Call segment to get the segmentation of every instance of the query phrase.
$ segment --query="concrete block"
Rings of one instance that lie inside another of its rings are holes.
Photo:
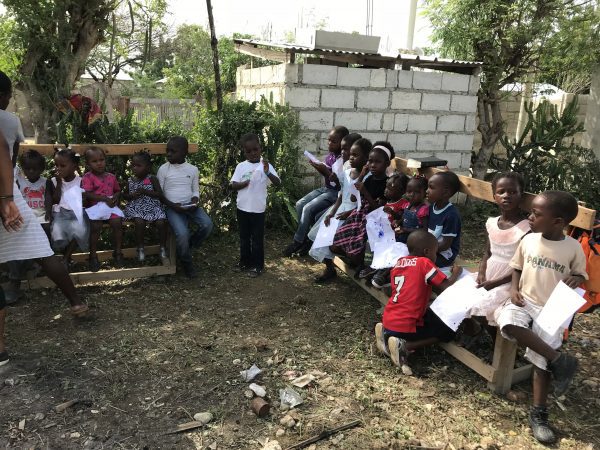
[[[384,69],[373,69],[371,70],[370,79],[370,87],[378,88],[382,88],[386,87],[386,70]]]
[[[430,151],[437,151],[444,150],[445,145],[446,135],[442,134],[433,134],[429,135],[418,135],[417,142],[417,150]]]
[[[434,94],[424,93],[422,96],[421,106],[421,110],[429,110],[444,111],[448,111],[450,107],[450,102],[451,96],[447,94]]]
[[[475,115],[469,115],[465,117],[465,131],[471,133],[475,131],[477,126],[477,122],[476,117]]]
[[[299,118],[301,126],[311,130],[321,130],[326,131],[330,130],[333,126],[334,122],[333,117],[334,113],[329,111],[299,111]]]
[[[415,72],[404,70],[399,70],[401,71],[396,71],[397,73],[397,79],[398,77],[397,84],[398,88],[405,89],[411,89],[413,86],[413,73]]]
[[[389,131],[393,129],[395,117],[395,114],[391,113],[384,113],[383,115],[383,119],[382,130]]]
[[[390,69],[385,69],[386,77],[386,82],[385,87],[395,89],[398,85],[398,71]]]
[[[471,151],[473,147],[473,134],[449,134],[446,144],[446,150],[454,150]]]
[[[442,75],[441,73],[415,71],[413,71],[413,88],[421,90],[441,90]]]
[[[338,68],[334,66],[309,64],[304,64],[301,66],[302,70],[302,83],[305,84],[332,85],[336,85],[337,79],[337,72]]]
[[[392,92],[392,98],[391,109],[398,109],[419,110],[421,101],[421,94],[412,92],[404,92],[399,91],[395,92]]]
[[[355,68],[349,68],[340,67],[338,70],[338,75],[337,84],[340,86],[368,87],[370,83],[371,71],[370,69]]]
[[[469,75],[465,75],[446,72],[442,74],[442,85],[441,89],[445,91],[469,92],[470,77]]]
[[[406,158],[423,158],[430,157],[434,156],[434,152],[426,152],[428,151],[420,152],[413,151],[407,153]]]
[[[290,84],[294,84],[298,83],[299,73],[299,65],[297,64],[290,64],[286,63],[284,66],[284,75],[285,83]]]
[[[437,122],[437,116],[433,115],[422,115],[410,114],[408,122],[408,131],[435,131]]]
[[[447,165],[449,169],[454,170],[462,167],[462,153],[458,152],[450,152],[445,151],[441,152],[435,152],[435,156],[442,159],[447,160]]]
[[[438,118],[437,131],[448,131],[463,132],[465,125],[465,115],[448,115],[446,116],[439,116]]]
[[[365,133],[360,133],[362,137],[368,139],[373,143],[377,142],[378,141],[387,141],[387,133],[383,133],[363,132]]]
[[[477,96],[452,95],[451,106],[451,111],[463,112],[472,113],[476,112],[477,108]]]
[[[355,102],[355,90],[337,89],[322,89],[321,98],[321,108],[354,108]]]
[[[460,167],[463,169],[467,169],[471,167],[471,163],[472,153],[470,152],[463,152],[461,158],[461,163]]]
[[[368,112],[349,112],[339,111],[335,113],[335,126],[341,125],[346,127],[353,132],[359,132],[366,129],[367,125]]]
[[[285,100],[291,107],[298,108],[319,108],[319,103],[321,90],[317,88],[293,87],[287,87],[285,95]]]
[[[381,130],[382,128],[382,123],[383,113],[371,112],[368,113],[367,124],[367,129],[370,130]]]
[[[315,153],[319,150],[319,145],[320,133],[303,132],[299,134],[297,142],[301,152],[308,149],[311,153]],[[300,160],[306,160],[303,156]]]
[[[470,78],[469,83],[469,87],[468,91],[470,95],[476,95],[479,89],[480,85],[480,77],[475,75],[471,75]]]
[[[392,145],[397,155],[401,154],[405,154],[407,152],[416,150],[417,134],[391,133],[388,136],[388,140]]]
[[[358,90],[357,108],[363,108],[372,110],[375,109],[388,109],[389,105],[389,91],[380,91]]]
[[[407,130],[409,119],[409,114],[397,114],[395,115],[394,126],[394,131],[398,131],[402,132]]]

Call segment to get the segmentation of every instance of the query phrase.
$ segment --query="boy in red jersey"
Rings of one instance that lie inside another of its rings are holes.
[[[436,237],[425,230],[416,230],[409,235],[407,242],[409,256],[400,258],[391,271],[392,294],[383,312],[382,323],[378,323],[375,328],[377,348],[384,354],[390,357],[396,366],[401,367],[409,353],[419,348],[440,342],[447,342],[453,339],[455,333],[441,321],[429,307],[432,289],[441,292],[456,281],[462,269],[457,266],[453,266],[451,278],[447,278],[434,263],[437,254],[438,244]]]

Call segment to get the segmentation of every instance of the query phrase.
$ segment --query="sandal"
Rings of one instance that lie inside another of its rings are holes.
[[[88,305],[84,304],[80,304],[72,307],[71,307],[70,311],[73,317],[76,318],[82,318],[88,315],[89,309]]]

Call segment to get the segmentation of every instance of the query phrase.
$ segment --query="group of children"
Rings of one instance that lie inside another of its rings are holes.
[[[159,169],[157,175],[152,174],[152,161],[149,153],[143,151],[134,154],[130,162],[132,174],[123,192],[115,175],[106,171],[106,157],[102,148],[90,146],[84,153],[85,173],[80,175],[80,156],[70,149],[60,149],[54,154],[55,176],[49,180],[42,176],[46,168],[45,158],[33,149],[24,153],[19,157],[20,172],[17,178],[17,184],[25,200],[46,231],[55,250],[63,252],[65,264],[70,265],[72,252],[78,247],[84,251],[89,250],[89,270],[96,273],[100,268],[97,249],[103,224],[108,223],[112,232],[114,265],[118,267],[123,264],[122,245],[123,236],[122,219],[134,222],[138,261],[145,261],[144,234],[148,223],[158,228],[161,258],[167,258],[166,242],[167,220],[175,233],[178,254],[186,275],[192,278],[195,274],[190,248],[199,246],[212,231],[212,221],[198,204],[199,194],[198,168],[184,161],[188,151],[188,141],[182,137],[172,137],[167,144],[167,161]],[[13,282],[18,283],[22,275],[18,269],[11,271]],[[191,222],[195,228],[193,233],[188,226]],[[14,267],[24,264],[20,262],[10,266]],[[119,207],[125,201],[123,211]]]
[[[460,278],[463,269],[454,264],[460,249],[461,219],[457,209],[450,201],[460,188],[459,177],[451,171],[438,172],[427,180],[418,176],[411,178],[388,171],[395,152],[388,142],[371,143],[357,134],[351,134],[343,127],[335,127],[329,135],[330,154],[323,164],[311,163],[324,176],[327,187],[311,192],[297,203],[300,225],[292,243],[284,251],[285,256],[307,252],[316,260],[325,264],[325,271],[315,280],[321,284],[336,277],[333,255],[345,256],[357,269],[357,275],[378,288],[391,285],[391,295],[375,331],[377,348],[400,368],[410,353],[422,347],[455,339],[455,333],[430,308],[432,291],[441,292]],[[488,235],[486,249],[477,273],[472,275],[486,292],[470,311],[471,322],[485,322],[500,329],[503,336],[527,348],[525,356],[534,365],[533,384],[533,405],[528,418],[535,438],[542,443],[552,443],[557,439],[548,421],[547,399],[551,386],[557,398],[566,391],[573,379],[578,365],[576,358],[561,350],[564,328],[549,336],[535,322],[555,287],[562,281],[571,288],[579,287],[587,278],[585,258],[580,244],[563,232],[578,213],[578,203],[571,194],[560,191],[547,191],[534,198],[530,215],[520,209],[525,179],[519,174],[511,172],[496,175],[492,183],[494,198],[500,210],[500,216],[487,219],[486,228]],[[366,215],[383,205],[399,242],[406,242],[409,255],[398,259],[391,269],[374,270],[363,265],[367,244]],[[320,227],[331,226],[333,217],[339,219],[333,243],[330,247],[311,248]],[[305,234],[308,227],[301,222],[309,215],[314,222],[313,228]],[[338,190],[337,199],[331,200],[330,190]],[[314,209],[314,198],[319,200],[320,212]]]

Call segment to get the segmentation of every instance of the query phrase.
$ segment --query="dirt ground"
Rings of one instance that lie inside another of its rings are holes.
[[[12,362],[0,370],[0,448],[102,449],[259,449],[268,446],[285,448],[331,428],[359,419],[361,425],[319,442],[314,448],[368,449],[372,448],[421,449],[497,448],[510,449],[542,448],[532,439],[526,419],[531,390],[527,381],[514,388],[521,400],[515,402],[489,392],[481,378],[436,347],[412,356],[413,376],[405,376],[374,351],[373,327],[380,317],[379,304],[344,275],[328,286],[317,286],[311,281],[321,268],[308,258],[285,259],[279,255],[289,236],[267,233],[267,268],[263,276],[252,280],[231,270],[237,258],[237,241],[229,236],[214,237],[197,255],[200,278],[190,281],[179,276],[98,284],[80,289],[93,310],[93,321],[75,322],[69,316],[63,298],[54,290],[32,292],[24,302],[8,311],[7,336]],[[581,366],[575,385],[559,404],[553,403],[550,416],[560,432],[560,442],[555,448],[588,449],[600,447],[600,317],[598,313],[578,317],[567,347],[580,358]],[[251,412],[240,372],[256,363],[263,371],[256,382],[265,387],[271,402],[271,415],[261,420]],[[311,373],[316,379],[306,388],[296,388],[304,403],[285,413],[279,405],[279,390],[289,386],[291,377]],[[211,412],[214,418],[206,427],[185,433],[167,434],[199,412]],[[482,227],[465,242],[465,254],[472,257],[481,251]],[[58,414],[53,407],[70,399],[80,402]],[[296,424],[289,428],[279,423],[285,415],[290,413]]]

